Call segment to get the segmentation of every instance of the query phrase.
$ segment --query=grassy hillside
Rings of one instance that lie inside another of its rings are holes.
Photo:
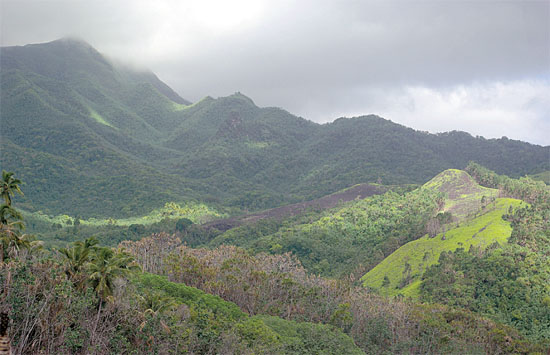
[[[548,262],[548,256],[550,252],[550,189],[545,183],[528,178],[512,179],[506,176],[499,175],[477,164],[469,164],[467,170],[479,183],[492,188],[498,188],[504,196],[519,198],[527,202],[506,215],[506,219],[512,227],[512,232],[507,244],[499,247],[458,249],[454,252],[442,253],[437,263],[427,269],[420,286],[420,299],[424,302],[436,302],[486,315],[495,320],[512,326],[532,340],[541,340],[546,342],[546,349],[550,348],[550,289],[548,281],[550,277],[550,266]]]
[[[370,271],[361,279],[364,286],[378,289],[381,294],[392,296],[399,294],[415,298],[419,297],[419,288],[424,271],[430,266],[437,263],[442,252],[448,252],[461,248],[468,250],[471,246],[484,248],[496,242],[502,245],[506,243],[511,234],[512,230],[509,222],[505,221],[502,217],[509,212],[510,208],[517,208],[522,202],[516,199],[498,198],[484,209],[480,216],[468,221],[461,223],[459,227],[454,227],[431,238],[427,235],[419,239],[408,243],[398,249]]]
[[[339,276],[372,267],[402,245],[421,236],[424,232],[426,223],[436,211],[440,194],[435,191],[418,189],[407,193],[393,191],[346,203],[329,210],[320,212],[314,210],[297,218],[281,221],[267,221],[253,225],[244,225],[227,231],[208,242],[208,246],[237,245],[258,252],[267,252],[277,254],[291,253],[297,257],[308,271],[327,276]]]

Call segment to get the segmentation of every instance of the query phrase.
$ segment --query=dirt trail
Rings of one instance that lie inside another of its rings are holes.
[[[213,221],[202,225],[205,228],[214,228],[222,231],[226,231],[230,229],[244,224],[253,223],[263,219],[269,219],[287,217],[297,215],[304,212],[309,209],[327,209],[335,207],[341,202],[347,202],[356,199],[363,199],[370,196],[384,193],[388,190],[382,186],[367,184],[359,184],[344,191],[326,196],[313,200],[284,206],[266,210],[261,212]]]

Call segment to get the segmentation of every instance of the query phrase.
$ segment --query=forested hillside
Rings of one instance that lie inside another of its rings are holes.
[[[550,149],[504,138],[488,140],[461,132],[434,134],[416,131],[376,116],[344,118],[322,125],[295,116],[279,108],[258,108],[251,99],[239,93],[216,99],[208,97],[193,104],[183,99],[151,73],[137,71],[112,62],[82,41],[63,39],[51,43],[2,48],[1,55],[1,168],[14,172],[29,184],[20,206],[27,211],[41,211],[47,215],[69,214],[73,216],[121,218],[147,214],[169,202],[186,203],[205,203],[214,208],[228,208],[234,213],[259,210],[320,197],[359,183],[378,182],[385,184],[422,184],[441,171],[450,168],[464,168],[469,161],[473,160],[499,173],[515,177],[548,171]]]
[[[354,285],[350,279],[329,279],[310,274],[291,253],[260,253],[253,255],[241,248],[226,245],[211,250],[186,247],[177,235],[155,234],[135,242],[122,242],[117,249],[100,246],[95,238],[74,242],[55,250],[44,250],[40,241],[24,232],[24,224],[14,204],[22,182],[12,174],[4,172],[2,178],[2,203],[0,223],[0,281],[3,285],[0,295],[3,344],[22,354],[48,353],[69,354],[141,353],[252,354],[350,354],[393,353],[459,354],[468,353],[529,353],[546,351],[548,344],[542,339],[527,338],[523,332],[468,311],[439,305],[418,304],[398,299],[387,299]]]

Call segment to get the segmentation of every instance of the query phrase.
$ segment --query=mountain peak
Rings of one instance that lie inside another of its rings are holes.
[[[91,48],[95,50],[96,49],[83,39],[78,37],[68,36],[67,37],[63,37],[53,41],[44,43],[42,44],[60,44],[68,46],[79,46],[84,47]]]
[[[238,91],[233,94],[226,97],[226,98],[231,99],[237,99],[246,101],[251,104],[255,106],[256,106],[252,99]]]

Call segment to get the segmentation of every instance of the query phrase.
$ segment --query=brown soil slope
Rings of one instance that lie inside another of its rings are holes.
[[[238,226],[249,223],[254,223],[263,219],[277,219],[296,215],[303,213],[309,209],[327,209],[335,207],[341,202],[346,202],[358,199],[362,199],[374,195],[381,194],[387,191],[387,188],[379,185],[363,184],[359,184],[340,192],[325,196],[321,198],[313,200],[266,210],[261,212],[225,219],[217,220],[204,224],[203,227],[208,228],[214,228],[221,231],[225,231]]]
[[[424,185],[423,188],[439,191],[445,193],[445,200],[444,211],[451,212],[453,216],[459,219],[465,219],[468,215],[479,211],[482,206],[482,198],[489,199],[498,197],[498,190],[484,187],[479,185],[467,172],[455,169],[449,169],[442,172]]]

